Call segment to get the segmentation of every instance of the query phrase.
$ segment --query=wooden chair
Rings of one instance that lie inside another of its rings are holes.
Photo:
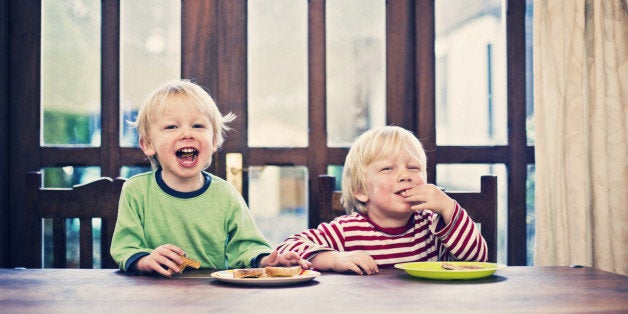
[[[480,192],[471,192],[445,191],[449,196],[457,201],[467,212],[475,222],[479,225],[481,232],[487,243],[488,249],[488,260],[492,262],[496,262],[497,256],[497,177],[493,175],[483,175],[481,178],[481,188]],[[340,200],[341,196],[341,192],[335,189],[335,177],[328,175],[319,175],[318,186],[318,200],[319,204],[318,213],[318,223],[332,221],[335,217],[346,214]]]
[[[66,251],[66,219],[73,218],[78,218],[80,222],[79,237],[79,250],[80,268],[94,268],[93,261],[93,247],[92,218],[101,218],[100,256],[101,268],[118,268],[117,264],[113,260],[109,252],[111,241],[117,218],[118,203],[124,178],[113,179],[104,177],[92,182],[75,186],[71,188],[42,188],[40,172],[32,172],[27,174],[26,179],[27,211],[27,225],[30,239],[25,241],[29,246],[25,248],[32,251],[33,266],[28,267],[42,267],[42,227],[43,219],[51,218],[53,223],[52,229],[54,268],[67,268]]]

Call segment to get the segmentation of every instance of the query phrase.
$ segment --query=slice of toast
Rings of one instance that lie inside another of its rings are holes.
[[[183,263],[179,265],[179,272],[177,273],[181,274],[184,270],[185,268],[190,267],[195,269],[199,269],[201,265],[201,263],[186,256],[184,256],[182,255],[181,257],[183,261]]]
[[[181,266],[184,268],[187,266],[191,267],[195,269],[199,269],[201,265],[201,263],[200,262],[187,257],[188,256],[181,256],[183,263]]]
[[[301,273],[302,269],[300,266],[294,266],[290,267],[266,267],[264,268],[265,276],[268,277],[290,277],[295,276]]]
[[[302,268],[299,266],[295,266],[291,267],[275,267],[253,268],[237,269],[233,269],[232,273],[234,278],[260,278],[283,277],[292,277],[298,275],[302,272]]]
[[[264,269],[262,268],[249,268],[245,269],[234,269],[233,272],[233,278],[256,278],[260,277],[265,274],[264,273]]]

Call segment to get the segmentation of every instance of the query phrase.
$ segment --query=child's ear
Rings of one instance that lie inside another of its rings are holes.
[[[144,138],[140,138],[139,142],[140,146],[140,147],[146,156],[153,156],[157,153],[156,152],[154,148],[149,139]]]
[[[368,196],[364,193],[361,191],[357,192],[354,192],[354,195],[357,200],[363,203],[366,203],[368,200]]]

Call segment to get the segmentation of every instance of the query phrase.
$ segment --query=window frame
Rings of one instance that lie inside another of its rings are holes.
[[[76,148],[40,147],[40,71],[41,1],[0,0],[2,20],[6,26],[0,34],[1,78],[0,100],[3,104],[4,137],[0,141],[6,173],[0,180],[2,206],[0,210],[0,238],[7,239],[0,244],[0,263],[2,267],[27,266],[32,255],[23,239],[28,238],[28,230],[24,227],[25,194],[25,172],[47,167],[57,167],[69,165],[100,166],[102,176],[118,177],[121,166],[149,166],[148,161],[139,149],[119,147],[120,5],[118,0],[102,0],[102,86],[101,147]],[[508,265],[526,265],[526,190],[527,166],[534,163],[534,146],[528,146],[526,141],[525,0],[506,0],[508,146],[437,146],[435,141],[434,22],[434,0],[388,0],[386,4],[387,124],[394,124],[413,130],[423,141],[428,155],[428,180],[435,181],[437,164],[456,163],[501,163],[506,165],[508,173]],[[182,1],[182,77],[195,77],[198,83],[216,92],[215,96],[220,104],[240,117],[232,127],[246,131],[246,88],[241,82],[246,82],[246,62],[231,59],[233,53],[246,56],[246,33],[238,29],[246,20],[246,0],[209,0],[205,1]],[[244,150],[245,158],[251,163],[264,164],[269,153],[284,159],[286,163],[308,165],[311,189],[315,187],[312,181],[317,174],[325,172],[328,164],[343,164],[347,148],[326,148],[325,116],[315,113],[325,110],[324,29],[324,0],[310,0],[308,4],[308,23],[314,31],[309,34],[309,123],[311,129],[308,148],[303,148],[294,156],[274,149],[256,148]],[[246,140],[245,131],[232,134],[209,170],[224,178],[224,154],[241,149],[235,146]],[[310,208],[316,206],[318,201],[310,199]],[[319,152],[324,147],[325,155]]]

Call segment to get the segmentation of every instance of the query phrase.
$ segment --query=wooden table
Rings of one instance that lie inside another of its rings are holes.
[[[207,277],[207,272],[187,273],[186,277],[168,279],[149,276],[128,276],[114,270],[44,269],[0,269],[0,313],[142,313],[168,312],[174,314],[227,312],[232,313],[265,313],[273,311],[280,313],[359,313],[475,312],[628,312],[628,277],[589,268],[549,267],[509,267],[498,271],[491,277],[466,281],[438,281],[412,277],[397,269],[383,269],[379,274],[370,276],[324,273],[312,281],[293,286],[255,287],[226,284]]]

